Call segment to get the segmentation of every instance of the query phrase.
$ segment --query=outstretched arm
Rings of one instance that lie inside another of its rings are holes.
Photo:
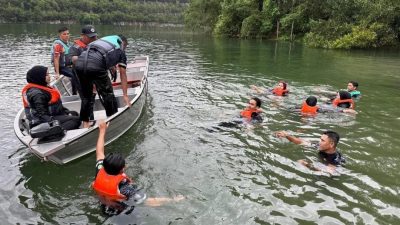
[[[162,197],[154,198],[147,198],[145,202],[144,203],[145,205],[154,207],[163,205],[163,204],[171,202],[178,202],[185,199],[185,197],[181,195],[179,195],[173,198]]]
[[[126,68],[119,66],[120,77],[121,81],[121,86],[122,86],[124,102],[125,102],[126,106],[130,107],[131,105],[127,92],[128,87],[127,80]]]
[[[285,138],[289,140],[289,141],[294,143],[297,144],[304,144],[306,141],[304,139],[298,138],[294,136],[289,135],[286,131],[278,131],[277,133],[276,131],[276,136],[280,138]]]
[[[260,87],[254,85],[250,85],[250,88],[253,90],[257,92],[255,93],[261,94],[266,92],[266,90]]]
[[[99,122],[99,134],[96,147],[96,161],[104,159],[105,157],[104,151],[105,137],[107,126],[107,125],[104,120],[100,121]]]

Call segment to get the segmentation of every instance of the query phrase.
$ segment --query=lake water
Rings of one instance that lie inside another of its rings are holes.
[[[126,155],[127,164],[126,173],[145,189],[149,197],[173,197],[182,194],[186,199],[177,203],[169,203],[158,207],[136,206],[133,212],[107,217],[102,214],[96,197],[89,187],[94,177],[95,153],[62,166],[40,161],[13,135],[13,120],[21,106],[20,91],[26,82],[25,75],[28,69],[37,64],[50,65],[50,46],[56,34],[57,25],[31,25],[1,24],[0,29],[0,124],[2,150],[0,156],[0,214],[2,224],[225,224],[400,224],[400,181],[398,173],[400,169],[400,110],[400,52],[396,50],[367,50],[342,51],[310,49],[298,44],[253,40],[228,40],[189,35],[173,29],[97,26],[100,35],[124,33],[130,42],[127,52],[130,59],[137,55],[150,56],[149,91],[146,105],[140,121],[125,134],[106,148],[106,152],[118,151]],[[305,169],[297,164],[297,160],[306,158],[316,160],[316,152],[274,137],[277,130],[288,130],[301,137],[318,139],[321,133],[328,129],[337,131],[341,136],[339,148],[346,157],[347,163],[340,176],[325,176]],[[315,118],[304,118],[292,109],[309,95],[321,90],[333,91],[345,88],[349,80],[358,80],[363,97],[356,104],[357,115],[330,114],[320,115]],[[228,122],[236,118],[250,97],[254,95],[248,86],[253,84],[270,88],[280,80],[287,80],[291,92],[288,97],[259,96],[263,100],[264,122],[255,126],[219,127],[218,122]],[[72,26],[70,32],[77,37],[81,26]]]

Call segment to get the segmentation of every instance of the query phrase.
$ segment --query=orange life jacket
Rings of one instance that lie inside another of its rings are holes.
[[[257,109],[253,109],[247,108],[243,110],[242,110],[240,114],[243,118],[249,119],[253,118],[251,117],[253,113],[259,113],[259,110]]]
[[[351,99],[340,100],[339,98],[335,98],[332,102],[332,105],[336,106],[334,107],[339,107],[337,106],[343,103],[349,103],[350,105],[350,109],[354,109],[355,108],[355,104],[353,100]]]
[[[301,113],[312,114],[316,114],[319,108],[318,106],[310,106],[305,102],[303,102],[301,109]]]
[[[275,87],[272,91],[272,93],[278,96],[283,96],[287,94],[288,92],[288,90],[287,89],[283,89],[280,87]]]
[[[59,102],[61,98],[61,96],[58,90],[56,89],[44,86],[31,83],[29,83],[23,88],[22,93],[22,97],[24,108],[28,108],[29,107],[29,103],[26,95],[27,91],[31,88],[37,88],[48,92],[51,96],[51,98],[49,102],[49,105],[55,104]]]
[[[83,49],[85,49],[87,46],[84,42],[83,43],[81,39],[78,39],[74,41],[74,44],[78,46]]]
[[[131,182],[131,180],[127,177],[125,173],[120,174],[116,175],[111,175],[107,174],[103,167],[101,168],[98,173],[95,180],[92,185],[92,187],[101,198],[105,198],[107,200],[116,201],[120,201],[125,200],[128,198],[126,196],[121,194],[119,190],[119,183],[125,179]]]

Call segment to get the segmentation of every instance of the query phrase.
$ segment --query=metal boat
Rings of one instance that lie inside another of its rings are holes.
[[[149,59],[146,55],[141,57],[136,57],[133,62],[127,65],[128,91],[128,95],[131,103],[131,107],[127,107],[123,100],[121,82],[119,78],[113,83],[114,93],[119,105],[118,112],[107,118],[102,104],[99,98],[96,97],[94,108],[94,119],[91,127],[72,130],[68,130],[62,140],[44,143],[40,143],[39,139],[30,137],[28,121],[23,108],[18,112],[14,121],[14,130],[16,135],[23,144],[29,147],[32,153],[44,160],[48,160],[58,164],[64,164],[95,151],[96,144],[99,130],[96,121],[103,118],[106,122],[110,122],[107,133],[105,143],[108,144],[115,140],[127,131],[131,127],[132,127],[139,118],[145,104],[148,87],[147,75],[148,77]],[[70,110],[80,112],[81,101],[79,97],[71,95],[71,84],[69,78],[62,76],[51,85],[61,92],[63,105]]]

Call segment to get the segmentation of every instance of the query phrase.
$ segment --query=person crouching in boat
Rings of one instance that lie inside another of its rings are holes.
[[[157,198],[147,198],[146,194],[140,190],[128,176],[124,172],[125,164],[125,160],[120,153],[110,153],[105,156],[104,149],[106,130],[108,125],[103,121],[99,121],[99,134],[96,147],[96,174],[94,182],[92,183],[92,187],[97,194],[102,205],[105,209],[115,210],[119,213],[129,206],[126,202],[133,200],[134,204],[139,204],[143,202],[149,206],[159,206],[168,202],[175,202],[183,200],[185,198],[180,195],[173,198],[167,198],[163,197]]]
[[[43,66],[34,66],[27,72],[26,79],[28,83],[22,90],[22,98],[26,116],[29,121],[30,129],[40,124],[57,120],[62,128],[66,130],[78,129],[81,123],[77,112],[69,110],[63,106],[60,93],[55,89],[47,85],[50,83],[50,75],[47,67]]]
[[[260,99],[256,97],[253,97],[249,100],[248,105],[248,106],[240,112],[241,117],[245,119],[246,121],[251,122],[262,122],[261,111],[262,113],[261,104],[262,103]]]
[[[274,95],[279,96],[286,96],[289,92],[289,90],[287,88],[287,83],[282,81],[281,81],[272,89],[266,89],[253,85],[250,86],[252,90],[255,90],[258,94],[271,93]]]

